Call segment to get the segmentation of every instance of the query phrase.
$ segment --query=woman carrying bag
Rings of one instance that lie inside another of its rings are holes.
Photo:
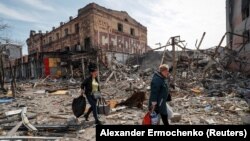
[[[88,67],[90,74],[90,76],[85,79],[81,85],[82,93],[84,89],[85,90],[85,94],[88,101],[91,106],[88,110],[86,114],[84,116],[86,121],[88,121],[89,114],[93,111],[93,115],[95,119],[95,124],[101,125],[101,123],[99,119],[98,120],[97,109],[97,98],[101,97],[100,96],[100,89],[97,77],[98,73],[97,67],[96,64],[90,63]]]

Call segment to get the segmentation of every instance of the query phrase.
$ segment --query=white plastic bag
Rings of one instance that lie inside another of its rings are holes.
[[[171,119],[173,117],[173,113],[172,108],[168,103],[166,103],[168,116],[168,119]]]
[[[159,119],[159,114],[158,114],[154,111],[150,114],[151,120],[151,125],[159,125],[160,117]]]

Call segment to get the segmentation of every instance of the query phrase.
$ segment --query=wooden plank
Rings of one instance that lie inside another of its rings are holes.
[[[56,95],[65,95],[69,94],[69,91],[67,90],[58,90],[49,94]]]
[[[3,124],[10,123],[16,121],[21,120],[21,117],[16,117],[14,118],[8,119],[0,120],[0,125]],[[32,119],[36,118],[37,115],[32,115],[27,117],[30,119]]]
[[[50,118],[63,119],[67,119],[71,116],[65,115],[67,116],[55,115],[50,115]]]
[[[17,110],[9,111],[5,112],[5,115],[8,116],[17,114],[21,113],[22,109]]]
[[[75,131],[83,127],[83,129],[86,124],[87,123],[83,122],[78,125],[33,125],[40,131],[38,132],[43,131],[51,131],[53,130],[55,132],[62,132],[71,131]],[[15,126],[11,125],[6,125],[2,127],[4,131],[5,130],[10,130]],[[27,131],[27,128],[24,126],[22,126],[18,129],[21,131]]]
[[[22,125],[22,121],[20,121],[15,127],[11,129],[12,130],[8,132],[7,135],[8,136],[13,136],[21,125]]]
[[[21,114],[22,119],[22,123],[30,130],[34,132],[37,132],[37,130],[29,121],[26,115],[27,109],[27,107],[23,107]]]
[[[0,140],[16,140],[31,139],[36,139],[51,140],[56,140],[61,138],[59,137],[44,137],[40,136],[42,137],[34,136],[2,136],[1,135]]]
[[[106,85],[106,83],[110,80],[114,73],[114,71],[112,71],[112,72],[108,78],[106,80],[104,85]]]

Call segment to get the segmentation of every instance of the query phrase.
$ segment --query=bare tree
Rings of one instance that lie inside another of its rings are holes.
[[[0,20],[0,89],[5,90],[4,87],[4,78],[5,74],[4,67],[4,62],[8,61],[6,60],[4,60],[6,56],[5,51],[4,53],[5,45],[2,45],[1,42],[2,41],[8,42],[9,40],[5,37],[1,36],[3,31],[7,29],[8,28],[10,27],[6,24],[1,21],[3,20]]]

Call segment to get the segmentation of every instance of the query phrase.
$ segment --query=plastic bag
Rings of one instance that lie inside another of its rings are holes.
[[[97,103],[97,110],[98,114],[103,114],[108,115],[110,112],[110,105],[108,105],[104,98],[100,98]]]
[[[173,117],[173,113],[172,108],[168,103],[166,103],[167,109],[168,119],[171,119]]]
[[[85,96],[84,98],[81,94],[79,97],[73,99],[72,105],[72,109],[74,114],[77,118],[84,114],[84,113],[86,106],[86,101]]]
[[[151,125],[151,121],[150,112],[148,111],[143,118],[142,125]]]
[[[154,110],[150,115],[151,121],[151,125],[159,125],[160,121],[159,114],[157,114]]]

